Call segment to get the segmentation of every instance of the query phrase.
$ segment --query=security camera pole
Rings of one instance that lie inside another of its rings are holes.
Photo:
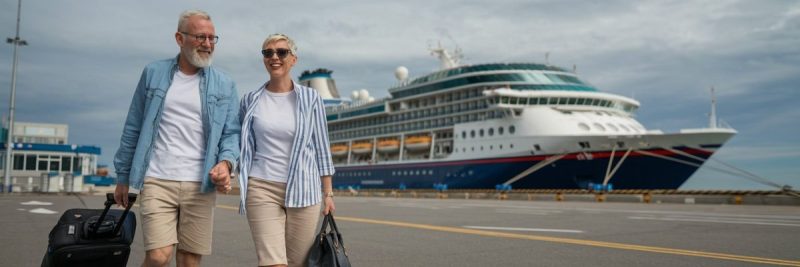
[[[10,43],[14,46],[13,51],[12,76],[11,83],[11,89],[9,109],[8,125],[7,138],[5,143],[6,145],[5,172],[5,176],[4,188],[0,189],[1,192],[12,191],[11,183],[12,155],[13,144],[12,142],[14,119],[15,102],[16,80],[16,73],[18,61],[18,54],[17,50],[18,46],[23,46],[27,45],[27,42],[19,37],[21,5],[21,0],[18,0],[18,6],[16,32],[15,38],[7,38],[7,43]]]

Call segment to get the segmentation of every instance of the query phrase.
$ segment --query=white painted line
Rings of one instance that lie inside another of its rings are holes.
[[[20,208],[16,209],[19,211],[26,211],[26,209]]]
[[[31,201],[30,201],[26,202],[22,202],[19,204],[24,205],[52,205],[52,203],[50,202]]]
[[[525,228],[505,227],[501,227],[479,226],[463,226],[461,227],[473,229],[488,230],[494,230],[517,231],[541,232],[547,232],[570,233],[582,233],[585,232],[580,230],[560,229],[554,229],[532,228]]]
[[[497,209],[494,211],[498,213],[515,214],[538,215],[547,215],[553,212],[548,211],[539,211],[535,210],[515,209]]]
[[[29,211],[30,213],[39,214],[55,214],[58,212],[42,208],[37,208]]]
[[[474,207],[507,208],[533,209],[538,210],[549,210],[574,211],[608,213],[627,213],[650,214],[679,215],[715,216],[726,217],[776,219],[786,219],[793,220],[800,219],[800,216],[780,215],[739,214],[711,212],[696,212],[674,211],[642,210],[612,209],[586,208],[555,207],[543,206],[527,206],[507,204],[475,204],[469,203],[467,204],[462,204],[463,206]]]
[[[800,224],[775,223],[765,222],[741,221],[726,220],[704,219],[677,218],[666,218],[646,217],[632,216],[627,219],[646,220],[676,221],[697,222],[719,223],[732,224],[745,224],[760,225],[783,226],[800,227]]]

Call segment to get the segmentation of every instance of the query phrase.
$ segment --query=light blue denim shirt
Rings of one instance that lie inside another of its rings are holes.
[[[294,90],[297,95],[296,101],[295,124],[296,129],[291,150],[285,199],[285,207],[294,208],[311,206],[321,202],[321,176],[332,176],[335,172],[329,146],[326,115],[323,100],[316,90],[294,83]],[[258,99],[264,94],[266,84],[255,90],[244,95],[240,105],[240,115],[242,127],[241,140],[241,156],[239,165],[240,201],[239,214],[246,214],[245,202],[247,198],[248,174],[256,148],[252,124],[254,110],[259,103]]]
[[[162,113],[164,100],[175,73],[178,69],[177,57],[150,63],[144,68],[132,100],[124,126],[119,147],[114,159],[118,183],[128,185],[136,189],[142,188],[156,138]],[[214,185],[210,180],[209,173],[211,168],[220,161],[225,160],[235,164],[239,155],[239,137],[241,129],[238,114],[238,95],[233,79],[213,67],[206,67],[197,72],[201,75],[200,90],[203,129],[206,145],[201,191],[210,192],[214,190]]]

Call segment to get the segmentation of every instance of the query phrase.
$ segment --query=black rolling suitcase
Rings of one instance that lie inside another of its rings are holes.
[[[129,205],[125,210],[109,209],[115,202],[113,193],[108,193],[104,209],[72,209],[65,211],[49,235],[48,247],[41,266],[126,266],[130,252],[130,246],[134,238],[136,223],[135,213],[130,212],[130,208],[136,200],[137,194],[129,193]]]

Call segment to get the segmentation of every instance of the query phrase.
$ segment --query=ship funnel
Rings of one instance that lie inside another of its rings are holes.
[[[324,68],[320,68],[312,71],[307,70],[302,72],[302,73],[298,79],[299,84],[316,89],[320,95],[324,99],[339,99],[340,96],[336,87],[335,82],[331,75],[332,71]]]

